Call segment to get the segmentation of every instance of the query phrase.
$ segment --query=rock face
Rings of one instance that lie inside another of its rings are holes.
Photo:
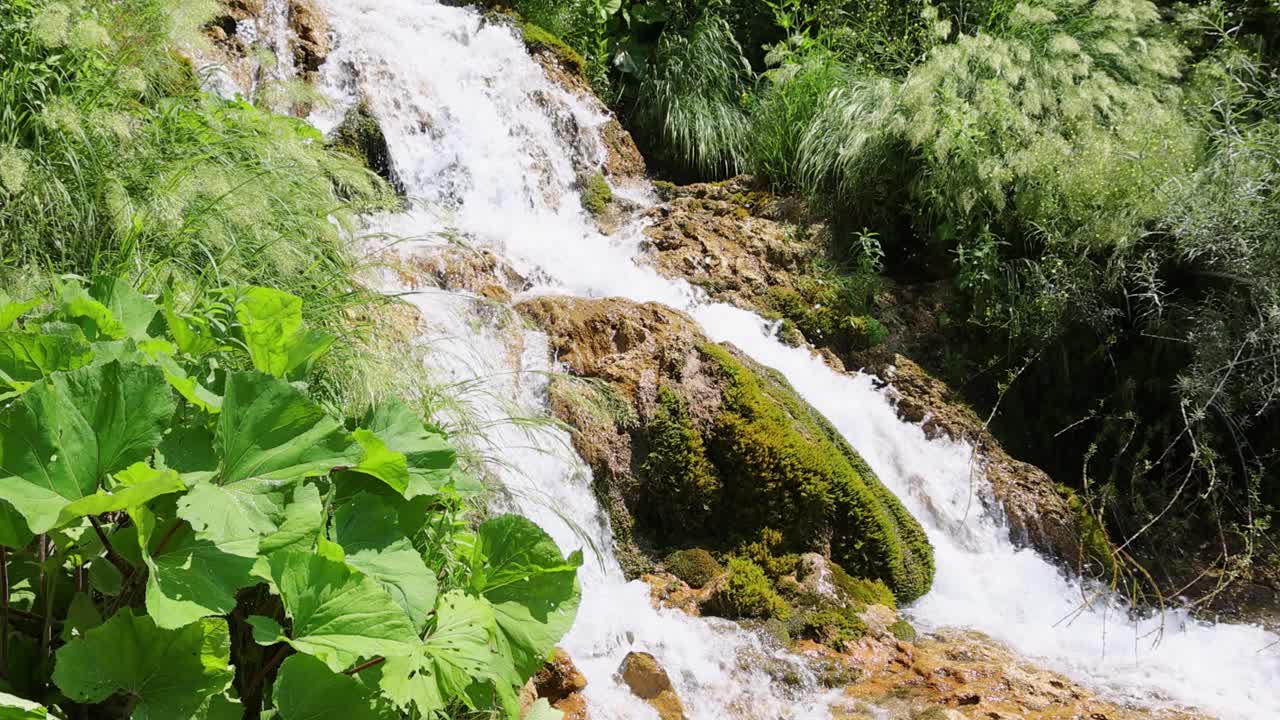
[[[1036,548],[1074,566],[1099,560],[1088,555],[1081,543],[1082,529],[1068,495],[1059,491],[1051,479],[1040,469],[1010,457],[986,429],[981,419],[957,398],[945,384],[931,376],[918,365],[905,357],[896,356],[893,364],[879,373],[890,383],[899,416],[908,422],[921,423],[926,434],[932,438],[945,437],[974,444],[978,466],[985,474],[1007,520],[1013,541]]]
[[[1155,711],[1126,707],[1108,702],[1063,676],[1035,666],[1019,658],[995,640],[974,632],[943,631],[912,644],[887,638],[868,642],[859,652],[842,654],[815,647],[801,650],[816,662],[844,664],[861,670],[861,680],[844,688],[848,701],[843,717],[851,719],[871,716],[867,703],[892,716],[937,720],[956,718],[963,720],[1075,720],[1084,718],[1114,720],[1209,720],[1196,712],[1173,709]]]
[[[685,716],[683,704],[675,691],[667,674],[652,654],[641,652],[631,652],[624,659],[618,671],[622,681],[630,688],[633,694],[647,702],[658,714],[661,720],[684,720]]]
[[[348,111],[342,121],[333,131],[329,142],[331,147],[362,161],[371,170],[402,192],[403,188],[395,176],[390,150],[383,132],[366,101],[362,100]]]
[[[646,570],[645,557],[660,557],[659,550],[696,546],[723,549],[759,539],[762,533],[776,534],[779,552],[819,551],[857,576],[883,579],[903,601],[917,598],[930,587],[933,571],[932,550],[921,528],[843,438],[774,371],[756,364],[732,347],[709,342],[689,317],[663,306],[616,299],[596,300],[547,296],[519,304],[517,310],[547,333],[558,357],[573,374],[590,382],[565,381],[552,389],[552,410],[574,428],[575,446],[591,466],[632,575]]]

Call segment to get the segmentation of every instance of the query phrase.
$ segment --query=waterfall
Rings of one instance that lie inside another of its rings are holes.
[[[595,130],[606,118],[590,105],[549,81],[508,27],[484,20],[476,11],[423,0],[325,0],[337,39],[320,81],[335,105],[312,118],[323,129],[335,125],[344,110],[363,97],[384,128],[397,176],[414,202],[409,211],[371,219],[369,233],[417,239],[394,245],[403,256],[426,251],[455,237],[492,250],[537,284],[527,295],[555,293],[661,302],[689,313],[713,340],[731,342],[761,363],[776,368],[845,436],[926,528],[937,553],[935,589],[906,611],[921,629],[953,626],[977,629],[1111,697],[1151,704],[1184,703],[1232,720],[1280,717],[1280,653],[1276,636],[1253,626],[1203,623],[1182,609],[1138,618],[1120,599],[1083,585],[1031,550],[1015,548],[1002,521],[969,501],[985,482],[970,475],[971,448],[962,443],[928,440],[920,427],[902,422],[868,377],[834,372],[806,349],[789,347],[775,339],[773,325],[746,311],[709,301],[683,281],[666,279],[639,261],[642,226],[636,220],[613,236],[601,235],[581,208],[575,182],[580,164],[599,164],[604,154]],[[565,646],[588,678],[587,698],[594,718],[649,718],[655,715],[612,676],[628,650],[651,651],[667,669],[692,718],[828,717],[828,698],[797,666],[798,684],[777,683],[764,665],[795,662],[784,651],[731,623],[652,608],[645,585],[626,581],[613,552],[609,521],[593,496],[589,471],[575,455],[565,432],[509,419],[544,412],[549,361],[546,339],[491,303],[460,292],[409,292],[431,329],[422,337],[437,371],[468,388],[468,404],[486,428],[487,451],[514,507],[535,520],[566,550],[582,547],[590,559],[582,574],[584,602]],[[382,279],[388,292],[409,291],[390,273]]]

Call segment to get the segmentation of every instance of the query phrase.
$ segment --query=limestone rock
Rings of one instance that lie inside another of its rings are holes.
[[[685,716],[683,704],[675,691],[667,674],[653,655],[643,652],[631,652],[624,659],[617,672],[622,680],[631,690],[633,694],[645,701],[657,712],[661,720],[684,720]]]
[[[290,28],[293,36],[290,43],[295,67],[304,78],[312,78],[326,59],[330,50],[329,27],[327,18],[319,8],[315,0],[290,0],[288,11]]]
[[[580,692],[587,686],[587,679],[577,668],[567,653],[562,648],[555,648],[552,657],[534,677],[532,681],[537,691],[537,697],[546,699],[554,705],[570,696]]]

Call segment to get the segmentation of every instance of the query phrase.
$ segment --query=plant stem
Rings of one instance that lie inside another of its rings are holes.
[[[8,628],[9,614],[8,549],[0,545],[0,677],[7,678],[8,668]]]
[[[127,576],[133,572],[133,568],[112,546],[108,537],[95,517],[90,516],[89,519],[94,530],[104,547],[107,559],[121,571],[121,573]]]
[[[344,674],[349,675],[354,675],[381,664],[385,661],[385,657],[379,656],[345,671]]]
[[[246,690],[251,692],[261,687],[270,671],[276,667],[284,658],[291,646],[282,643],[280,647],[268,662],[264,664],[260,670],[255,674]]]

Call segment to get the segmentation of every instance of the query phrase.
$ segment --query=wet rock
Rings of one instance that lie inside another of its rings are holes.
[[[546,699],[554,705],[570,696],[581,692],[587,685],[587,679],[577,668],[565,650],[556,648],[551,659],[532,679],[537,692],[537,697]]]
[[[640,579],[649,586],[651,603],[654,607],[675,609],[693,617],[701,616],[701,605],[705,602],[710,590],[692,588],[686,583],[672,574],[663,572],[642,575]]]
[[[384,133],[366,100],[362,100],[346,112],[343,120],[332,132],[329,143],[332,148],[360,160],[371,170],[399,190],[404,190],[395,176],[390,151]]]
[[[1007,519],[1012,539],[1017,543],[1033,547],[1074,567],[1082,565],[1081,530],[1068,498],[1041,469],[1010,457],[985,427],[985,423],[942,382],[905,357],[896,356],[892,365],[879,373],[889,383],[899,416],[907,422],[920,423],[928,437],[963,440],[975,446],[975,471],[983,473],[990,482],[994,498],[982,498],[987,502],[996,501]]]
[[[622,681],[629,687],[633,694],[645,701],[657,712],[661,720],[684,720],[685,716],[683,704],[675,691],[667,674],[652,654],[641,652],[631,652],[624,659],[618,671]]]
[[[782,551],[814,551],[833,558],[859,576],[882,578],[902,599],[918,597],[928,588],[932,575],[932,553],[922,530],[843,438],[774,371],[757,364],[732,347],[709,342],[689,317],[665,306],[610,299],[547,297],[520,303],[516,310],[546,332],[557,358],[575,375],[595,382],[589,392],[553,391],[552,410],[574,428],[574,445],[592,466],[602,504],[609,510],[623,556],[660,558],[660,550],[699,546],[722,550],[741,538],[776,531]]]
[[[530,284],[496,254],[486,249],[476,249],[458,244],[417,248],[394,260],[401,283],[414,290],[432,287],[448,290],[465,290],[497,302],[505,303],[511,299],[512,293],[527,289]]]
[[[289,25],[292,35],[290,46],[293,53],[293,62],[296,69],[304,78],[311,80],[325,61],[331,48],[329,36],[330,32],[328,20],[314,0],[289,0]]]

